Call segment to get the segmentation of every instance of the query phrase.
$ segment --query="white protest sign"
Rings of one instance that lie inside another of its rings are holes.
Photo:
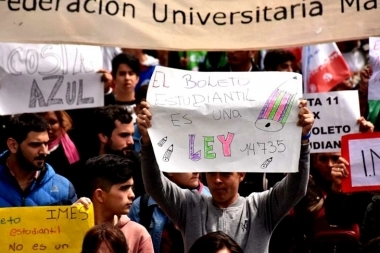
[[[349,173],[348,177],[342,179],[342,192],[372,191],[376,191],[380,189],[380,133],[375,132],[373,133],[357,133],[344,135],[341,140],[342,142],[341,154],[350,164],[346,167]]]
[[[369,38],[369,45],[370,49],[369,50],[370,62],[372,67],[372,71],[373,73],[370,78],[369,82],[368,91],[368,99],[371,100],[380,100],[380,37],[373,37]]]
[[[352,185],[353,187],[364,186],[369,186],[380,185],[380,138],[374,138],[372,139],[365,139],[349,140],[350,170],[351,168],[350,175],[351,173]]]
[[[33,44],[0,44],[0,93],[0,115],[13,114],[27,112],[36,112],[73,109],[103,106],[104,102],[104,92],[103,85],[100,80],[100,75],[95,73],[102,68],[102,56],[100,47],[77,45],[55,45]]]
[[[341,91],[321,93],[312,93],[304,94],[304,98],[308,100],[308,108],[313,112],[315,120],[311,133],[310,143],[311,149],[311,153],[332,152],[340,152],[341,144],[341,136],[345,134],[359,132],[359,125],[356,123],[360,116],[358,93],[355,89],[355,91]]]
[[[296,73],[278,72],[196,72],[157,67],[150,81],[147,100],[150,104],[153,117],[152,126],[149,131],[156,158],[161,170],[169,172],[209,172],[213,171],[230,172],[298,172],[298,166],[301,142],[301,128],[296,125],[298,118],[298,105],[302,92],[302,76]]]

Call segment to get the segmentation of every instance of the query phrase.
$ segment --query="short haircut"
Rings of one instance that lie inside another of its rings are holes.
[[[7,135],[7,139],[12,138],[17,141],[20,145],[27,137],[30,132],[42,132],[49,131],[50,127],[47,121],[41,116],[37,114],[33,113],[23,113],[15,116],[11,118],[6,128]]]
[[[282,50],[278,49],[279,50],[269,50],[266,54],[264,60],[264,69],[267,71],[271,70],[274,72],[279,65],[288,61],[294,62],[296,59],[294,55],[291,51],[286,50]]]
[[[107,192],[110,190],[113,185],[118,184],[124,183],[132,178],[137,165],[132,161],[122,156],[109,154],[105,154],[91,158],[86,162],[85,167],[85,171],[88,176],[88,183],[87,192],[86,196],[92,196],[96,189],[101,189]]]
[[[232,253],[244,253],[244,252],[240,246],[230,237],[228,235],[221,231],[216,231],[218,232],[213,232],[205,235],[197,239],[191,247],[188,253],[214,253],[218,252],[218,251],[226,248],[227,249]]]
[[[95,226],[90,229],[86,234],[83,241],[82,245],[82,249],[81,253],[95,253],[99,250],[101,243],[105,243],[110,251],[115,253],[122,252],[129,252],[129,248],[124,234],[120,229],[108,223],[104,223]]]
[[[145,99],[146,99],[149,85],[144,85],[139,87],[135,94],[135,102],[136,104],[140,104],[144,98]]]
[[[134,56],[130,54],[122,53],[120,53],[112,59],[112,75],[114,79],[120,65],[121,64],[125,64],[130,67],[132,71],[136,73],[136,75],[139,75],[140,73],[140,63],[138,59]]]
[[[130,111],[125,107],[117,105],[110,105],[103,107],[99,108],[95,111],[94,118],[94,124],[97,134],[101,133],[109,137],[111,136],[113,131],[116,127],[115,122],[117,120],[124,124],[130,124],[132,121],[132,115]]]

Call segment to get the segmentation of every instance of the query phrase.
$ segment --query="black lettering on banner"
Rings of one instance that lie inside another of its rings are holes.
[[[319,112],[313,112],[314,118],[315,119],[320,119],[319,114],[321,112],[317,111]]]
[[[13,64],[14,60],[15,62],[14,57],[17,53],[18,55],[18,61],[21,61],[20,54],[20,53],[22,50],[22,48],[20,47],[13,49],[9,55],[7,61],[7,67],[11,74],[17,76],[22,74],[22,72],[21,71],[17,71],[14,66]]]
[[[109,1],[108,3],[107,1],[106,8],[105,7],[107,14],[108,14],[112,16],[116,15],[119,11],[119,6],[117,2],[115,1]],[[112,8],[114,8],[114,12],[113,13],[111,12]],[[110,6],[111,2],[114,6],[112,7]]]
[[[79,81],[79,89],[77,101],[77,105],[86,104],[92,104],[94,103],[94,99],[93,97],[83,98],[83,81],[81,78]]]
[[[29,108],[35,108],[36,106],[37,100],[39,104],[39,107],[46,107],[47,105],[44,99],[42,92],[39,87],[36,81],[34,80],[33,80],[29,102]]]
[[[82,206],[81,206],[79,210],[79,213],[84,217],[80,220],[87,220],[88,218],[88,213],[87,213],[85,208]]]
[[[79,51],[77,47],[76,50],[76,52],[74,64],[73,71],[73,75],[80,73],[86,73],[95,72],[93,67],[92,64],[88,64],[88,65],[85,64],[86,62],[82,54],[82,52],[77,52]]]
[[[75,104],[74,103],[76,99],[76,81],[71,82],[73,83],[68,82],[67,84],[66,97],[66,103],[69,105]],[[71,92],[71,96],[70,94]]]
[[[43,11],[48,11],[52,10],[52,7],[50,5],[51,5],[53,0],[39,0],[39,8]],[[44,6],[44,4],[49,4],[49,6],[49,7]]]
[[[332,149],[332,148],[336,149],[340,149],[341,145],[341,142],[339,141],[323,141],[319,142],[310,142],[310,147],[315,150],[322,149]]]
[[[58,55],[52,52],[48,53],[46,53],[47,50],[51,50],[53,48],[52,45],[46,45],[41,49],[41,53],[40,54],[42,59],[44,59],[50,57],[50,58],[54,58],[56,63],[55,67],[52,68],[52,70],[44,72],[41,71],[37,72],[41,75],[52,75],[54,74],[60,69],[61,61]],[[49,65],[52,64],[52,60],[49,60]]]
[[[95,2],[95,0],[87,0],[84,2],[84,6],[83,6],[85,11],[88,13],[94,13],[97,11],[93,10],[89,10],[88,7],[88,3],[91,1]]]
[[[43,77],[43,80],[57,79],[57,81],[54,86],[51,92],[47,101],[47,106],[59,104],[63,104],[63,100],[59,98],[54,98],[62,84],[64,77],[61,75],[54,75],[56,76],[51,76]]]

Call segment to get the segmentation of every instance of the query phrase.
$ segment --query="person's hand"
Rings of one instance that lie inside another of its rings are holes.
[[[311,130],[312,127],[314,122],[314,117],[311,111],[306,107],[307,103],[307,101],[306,100],[302,100],[299,104],[299,108],[300,108],[298,115],[299,121],[298,119],[297,125],[302,127],[302,135],[303,137],[308,135]],[[302,143],[306,143],[309,141],[307,140],[302,140]]]
[[[349,174],[347,168],[345,167],[349,165],[349,163],[342,157],[340,157],[337,162],[333,165],[331,172],[331,176],[333,181],[332,188],[333,191],[337,192],[341,192],[342,184],[342,179],[348,177]]]
[[[142,101],[140,107],[141,105],[141,109],[140,112],[137,116],[137,119],[136,119],[139,131],[140,131],[142,137],[142,143],[146,144],[150,142],[150,138],[148,132],[148,127],[149,129],[152,125],[151,122],[152,116],[149,109],[150,109],[150,106],[148,102]]]
[[[76,202],[72,204],[72,206],[76,206],[80,204],[81,204],[87,209],[88,209],[91,203],[92,203],[90,199],[86,197],[83,197],[79,198]]]
[[[97,73],[101,73],[102,74],[101,79],[101,80],[104,84],[104,92],[105,94],[108,93],[111,87],[111,86],[113,79],[112,74],[106,70],[102,69],[97,72]]]
[[[359,131],[362,133],[370,133],[374,132],[374,126],[370,121],[366,121],[364,117],[360,117],[357,121],[357,122],[359,125]]]

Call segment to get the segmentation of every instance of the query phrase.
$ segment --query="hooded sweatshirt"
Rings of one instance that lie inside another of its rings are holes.
[[[142,145],[141,155],[143,180],[146,190],[166,214],[180,230],[183,236],[185,252],[188,252],[193,243],[200,237],[208,233],[218,231],[223,231],[238,243],[245,252],[264,253],[268,252],[268,248],[271,235],[277,225],[281,220],[295,205],[306,193],[307,184],[309,176],[309,144],[304,144],[301,148],[298,173],[290,173],[270,190],[258,193],[254,192],[247,197],[238,197],[236,201],[227,208],[219,208],[213,204],[212,197],[198,194],[196,191],[192,191],[180,188],[165,177],[160,171],[155,159],[155,156],[151,145]]]
[[[154,253],[152,240],[150,235],[145,228],[141,225],[135,222],[131,221],[127,215],[122,215],[116,225],[123,233],[125,235],[129,249],[129,253]]]

